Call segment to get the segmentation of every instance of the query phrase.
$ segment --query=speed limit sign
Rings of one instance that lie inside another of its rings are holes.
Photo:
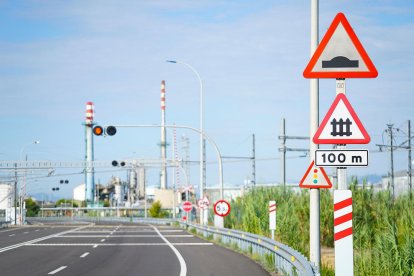
[[[223,200],[218,200],[214,205],[214,211],[216,215],[223,217],[227,216],[230,212],[231,208],[229,203],[227,201]]]

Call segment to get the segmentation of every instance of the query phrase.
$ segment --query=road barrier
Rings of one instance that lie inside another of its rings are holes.
[[[269,238],[241,231],[224,228],[218,228],[210,226],[204,226],[196,224],[186,224],[180,221],[180,224],[183,228],[187,226],[189,230],[194,229],[200,235],[208,239],[213,239],[225,244],[234,249],[238,249],[244,252],[250,253],[253,257],[258,256],[262,259],[272,263],[276,271],[281,273],[284,275],[319,275],[319,273],[315,273],[316,270],[307,259],[307,258],[297,251],[279,242],[273,240]]]
[[[36,217],[29,220],[39,222],[45,221],[68,222],[108,222],[158,224],[171,225],[177,222],[181,227],[190,231],[194,231],[199,235],[207,239],[220,242],[235,250],[240,250],[246,253],[250,253],[252,257],[259,257],[267,263],[271,263],[275,271],[285,275],[319,275],[314,266],[302,254],[286,245],[266,237],[231,229],[206,226],[184,222],[180,220],[151,218],[113,217],[43,217],[45,218]]]
[[[8,228],[10,226],[11,222],[12,221],[0,221],[0,229],[4,228]]]

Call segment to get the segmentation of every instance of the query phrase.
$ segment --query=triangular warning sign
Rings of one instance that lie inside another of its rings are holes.
[[[379,75],[375,67],[343,13],[338,13],[329,28],[312,57],[302,75],[306,78],[374,78]]]
[[[317,167],[314,165],[314,161],[312,161],[305,174],[301,180],[299,186],[301,188],[331,188],[332,184],[323,167]]]
[[[352,107],[345,95],[341,93],[337,95],[334,101],[314,136],[312,141],[316,144],[366,144],[370,142],[370,137]]]

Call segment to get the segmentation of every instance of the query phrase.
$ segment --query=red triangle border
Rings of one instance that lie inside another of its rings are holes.
[[[328,186],[324,185],[319,185],[305,184],[303,183],[307,177],[310,171],[314,166],[314,162],[313,160],[302,178],[299,185],[300,188],[332,188],[332,184],[323,167],[318,167],[321,171],[323,175],[323,176],[328,183]]]
[[[369,57],[347,19],[343,13],[338,13],[334,19],[313,55],[303,73],[304,78],[375,78],[378,76],[378,72],[375,66]],[[367,67],[368,71],[359,72],[351,71],[320,72],[314,72],[313,70],[317,61],[320,57],[335,31],[341,22],[344,28]]]

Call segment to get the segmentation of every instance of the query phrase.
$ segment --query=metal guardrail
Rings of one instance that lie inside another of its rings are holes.
[[[182,228],[193,229],[200,235],[208,239],[213,239],[230,246],[230,248],[235,247],[243,251],[259,256],[261,259],[271,261],[275,270],[283,275],[313,275],[318,276],[320,275],[312,264],[302,254],[286,245],[269,238],[241,231],[224,228],[218,228],[210,226],[204,226],[190,223],[186,224],[185,222],[179,220],[169,219],[125,217],[44,217],[36,217],[31,219],[41,222],[46,221],[73,222],[73,221],[82,222],[112,222],[161,224],[168,225],[174,223],[179,223]]]
[[[242,251],[251,253],[253,255],[257,255],[264,259],[271,260],[274,265],[274,269],[283,275],[319,275],[319,273],[315,273],[316,270],[307,259],[307,258],[297,251],[281,243],[268,238],[245,232],[224,228],[219,228],[208,226],[203,226],[195,224],[187,224],[188,227],[196,230],[198,234],[200,234],[206,238],[219,240],[226,245],[235,246]],[[181,227],[186,227],[186,223],[180,222]]]
[[[9,226],[10,224],[11,226],[11,221],[0,221],[0,229],[4,228],[8,228]]]

